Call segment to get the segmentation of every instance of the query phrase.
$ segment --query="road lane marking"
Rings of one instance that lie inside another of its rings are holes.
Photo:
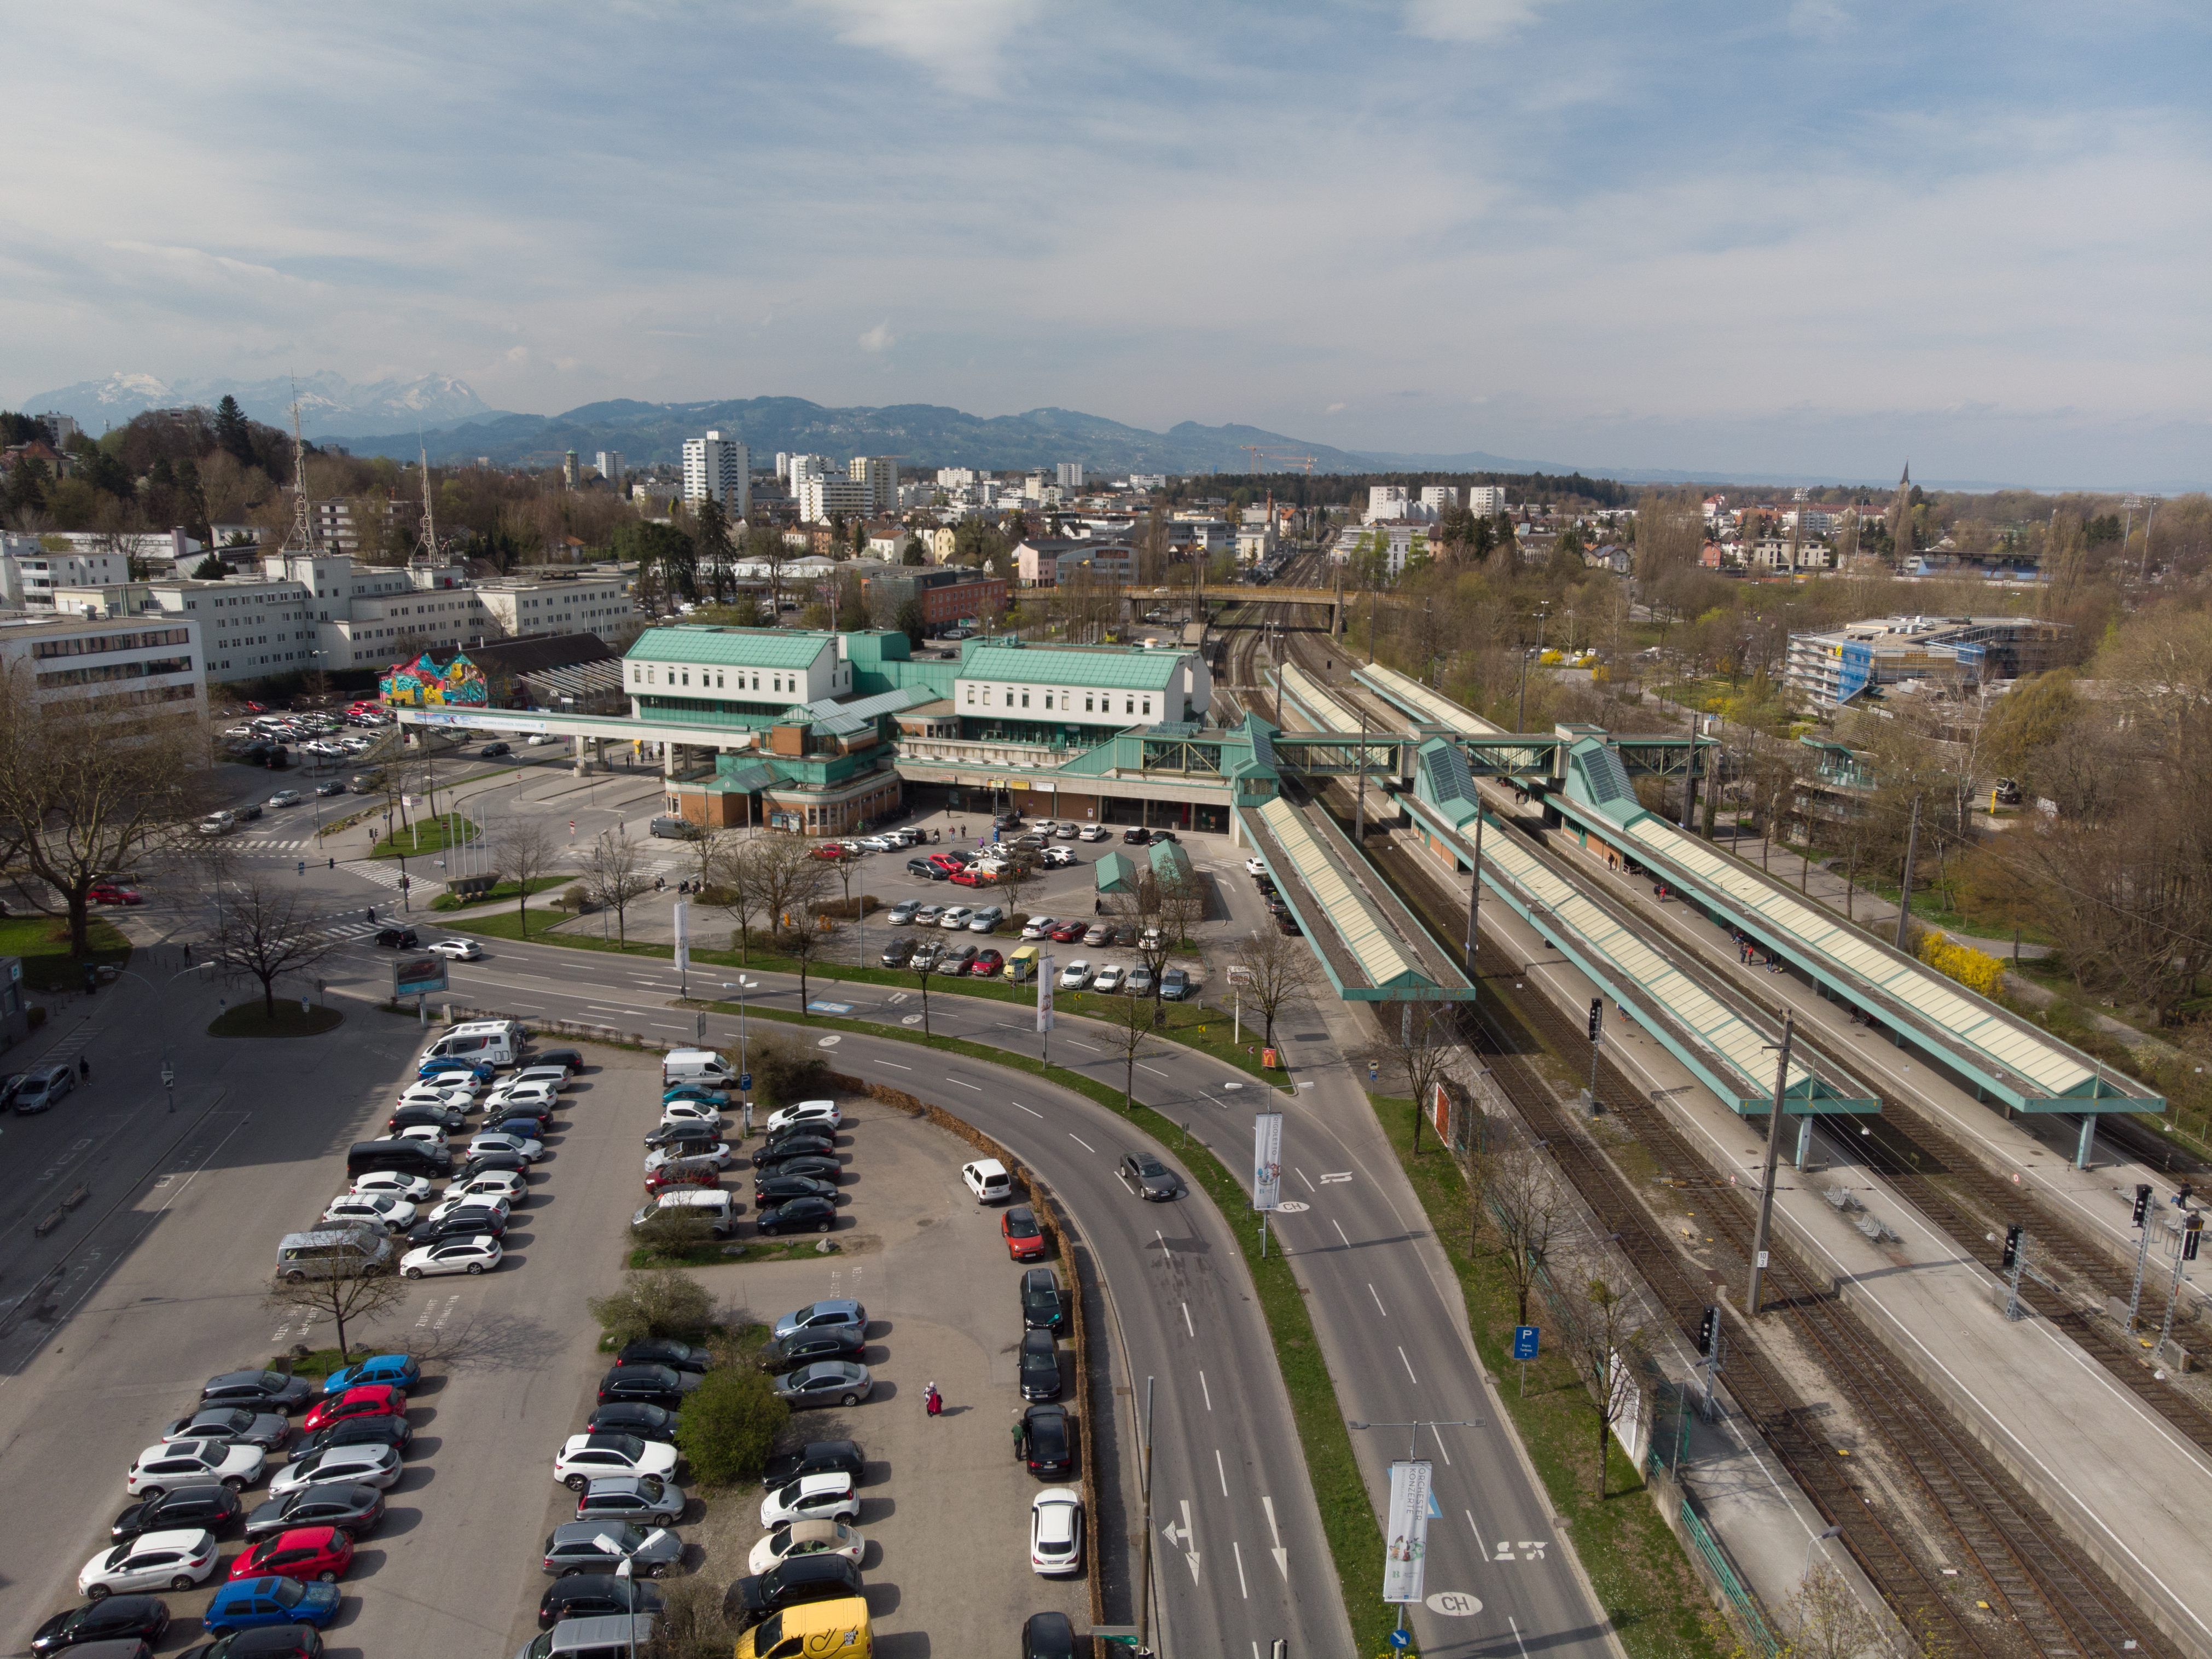
[[[1095,1149],[1073,1133],[1069,1131],[1069,1138],[1076,1140],[1078,1145],[1083,1146],[1085,1151],[1095,1154]]]
[[[911,1070],[912,1066],[895,1062],[882,1060],[876,1063],[893,1067],[898,1069]]]
[[[1187,1332],[1192,1340],[1194,1340],[1194,1330],[1187,1301],[1181,1304],[1187,1328]]]
[[[1477,1542],[1480,1553],[1486,1558],[1489,1555],[1489,1547],[1484,1540],[1470,1509],[1463,1509],[1463,1512]]]
[[[1349,1238],[1345,1233],[1340,1224],[1332,1218],[1332,1225],[1339,1231],[1340,1237],[1346,1249],[1351,1248]]]
[[[1370,1280],[1367,1285],[1377,1308],[1379,1316],[1387,1318],[1389,1315]]]
[[[1449,1456],[1448,1448],[1443,1439],[1439,1428],[1432,1422],[1431,1425],[1432,1434],[1437,1442],[1439,1451],[1448,1467],[1451,1465],[1452,1461]]]
[[[957,1078],[948,1078],[947,1080],[969,1088],[973,1091],[981,1092],[981,1087]]]
[[[1310,1179],[1307,1177],[1302,1170],[1293,1166],[1294,1173],[1297,1174],[1299,1179],[1307,1185],[1310,1194],[1318,1191]]]
[[[1399,1345],[1397,1351],[1410,1378],[1417,1388],[1420,1386],[1402,1346]]]
[[[1170,1075],[1141,1062],[1137,1062],[1137,1068],[1147,1071],[1154,1075],[1164,1078]]]
[[[1206,1409],[1210,1413],[1213,1409],[1211,1403],[1210,1390],[1205,1374],[1201,1369],[1198,1374]]]
[[[1217,1447],[1216,1455],[1218,1477],[1222,1489],[1222,1494],[1225,1498],[1228,1495],[1225,1473],[1225,1467],[1221,1451]]]
[[[1024,1111],[1033,1117],[1042,1119],[1042,1114],[1023,1105],[1019,1103],[1011,1103],[1017,1109]]]
[[[1528,1651],[1518,1628],[1517,1620],[1509,1614],[1509,1623],[1513,1632],[1516,1644],[1522,1659],[1528,1659]]]
[[[1241,1593],[1244,1600],[1249,1600],[1249,1586],[1246,1582],[1241,1555],[1241,1544],[1232,1539],[1232,1549],[1235,1554]]]
[[[1066,1037],[1063,1039],[1074,1046],[1080,1047],[1094,1052],[1101,1052],[1097,1046],[1091,1044],[1072,1037]]]

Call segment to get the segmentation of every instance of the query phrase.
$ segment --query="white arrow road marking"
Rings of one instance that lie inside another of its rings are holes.
[[[1261,1501],[1274,1542],[1270,1552],[1284,1579],[1287,1582],[1287,1552],[1279,1543],[1279,1532],[1270,1496],[1262,1495]]]
[[[1194,1541],[1188,1500],[1179,1500],[1183,1521],[1179,1528],[1172,1524],[1163,1529],[1170,1544],[1174,1545],[1180,1532],[1186,1557],[1195,1583],[1199,1579],[1200,1569],[1200,1554],[1187,1547]]]

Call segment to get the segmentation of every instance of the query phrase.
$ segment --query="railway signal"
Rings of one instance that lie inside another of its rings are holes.
[[[2203,1227],[2203,1217],[2200,1214],[2192,1214],[2185,1227],[2182,1243],[2182,1260],[2193,1261],[2198,1258],[2200,1242]]]
[[[2153,1189],[2148,1183],[2140,1183],[2136,1187],[2131,1224],[2138,1229],[2144,1226],[2148,1212]]]
[[[1603,998],[1593,998],[1589,1002],[1587,1020],[1587,1033],[1589,1041],[1595,1044],[1601,1042],[1603,1022],[1602,1012]]]
[[[2001,1256],[2001,1268],[2008,1273],[2014,1269],[2018,1261],[2024,1236],[2024,1226],[2020,1224],[2011,1224],[2008,1227]]]
[[[1703,1312],[1697,1342],[1698,1351],[1700,1355],[1710,1356],[1713,1352],[1719,1321],[1719,1310],[1717,1306],[1708,1305]]]

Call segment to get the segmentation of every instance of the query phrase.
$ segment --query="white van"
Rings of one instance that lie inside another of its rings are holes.
[[[633,1216],[632,1228],[641,1227],[656,1214],[675,1210],[686,1211],[707,1218],[716,1238],[727,1238],[737,1228],[737,1206],[732,1192],[722,1188],[685,1187],[665,1190],[658,1194],[655,1200],[639,1209]]]
[[[295,1284],[308,1279],[365,1276],[392,1271],[395,1247],[383,1229],[357,1224],[287,1235],[280,1242],[277,1271],[282,1278]]]
[[[420,1056],[420,1061],[450,1060],[471,1063],[487,1063],[497,1068],[511,1067],[517,1063],[518,1048],[505,1032],[483,1029],[473,1030],[458,1029],[430,1044]]]
[[[727,1088],[733,1083],[735,1074],[726,1057],[711,1049],[681,1048],[671,1050],[663,1059],[663,1088],[685,1083],[699,1084],[708,1087]]]

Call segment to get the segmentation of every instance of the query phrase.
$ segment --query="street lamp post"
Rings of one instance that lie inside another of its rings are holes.
[[[1844,1529],[1840,1525],[1831,1525],[1822,1531],[1808,1538],[1803,1565],[1801,1570],[1801,1581],[1809,1576],[1811,1557],[1814,1551],[1825,1541],[1839,1536]]]
[[[750,1075],[746,1055],[747,1025],[745,996],[747,992],[759,988],[760,981],[752,981],[741,975],[738,981],[722,982],[724,991],[736,991],[740,1006],[739,1044],[740,1048],[739,1073],[741,1076]],[[749,1109],[750,1104],[749,1097],[744,1103],[748,1109],[748,1130],[750,1126]],[[740,1091],[749,1097],[750,1089],[744,1089]]]
[[[173,1090],[176,1074],[173,1065],[166,1058],[160,1074],[167,1096],[167,1109],[169,1115],[174,1115],[174,1099]]]
[[[1428,1427],[1433,1431],[1445,1426],[1486,1427],[1484,1420],[1453,1420],[1419,1419],[1404,1422],[1369,1422],[1347,1419],[1347,1426],[1355,1431],[1380,1430],[1406,1428],[1409,1434],[1407,1462],[1418,1462],[1418,1437],[1420,1428]],[[1407,1619],[1404,1603],[1398,1605],[1397,1628],[1402,1632],[1406,1627]]]

